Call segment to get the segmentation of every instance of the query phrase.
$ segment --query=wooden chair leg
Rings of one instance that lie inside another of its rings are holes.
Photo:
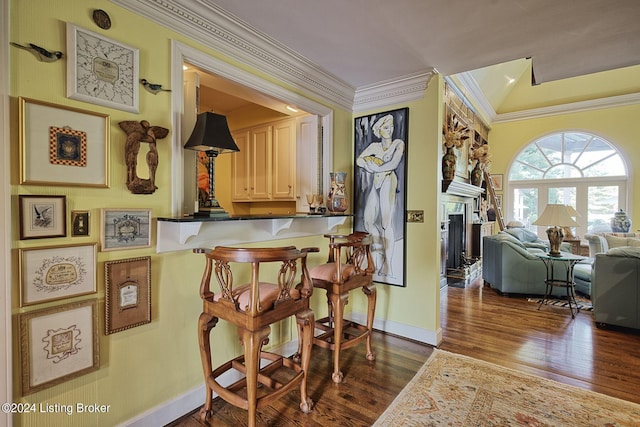
[[[257,401],[258,379],[258,373],[260,366],[260,355],[263,342],[269,335],[270,331],[270,327],[268,326],[260,330],[253,332],[242,328],[238,328],[238,334],[244,347],[244,353],[246,372],[247,403],[248,407],[248,427],[255,427],[257,420]]]
[[[298,326],[299,336],[299,351],[301,367],[304,373],[300,388],[301,399],[300,408],[302,412],[307,413],[311,412],[313,405],[313,401],[307,396],[307,381],[309,370],[315,324],[315,317],[312,310],[306,310],[306,311],[296,314],[296,321]]]
[[[366,358],[371,361],[375,360],[375,354],[372,350],[372,346],[371,341],[372,341],[373,323],[375,314],[375,310],[377,293],[375,286],[375,284],[370,286],[361,288],[367,297],[368,301],[367,314],[367,322],[366,326],[368,331],[368,335],[366,339],[366,347],[367,349]]]
[[[340,370],[340,366],[339,362],[340,358],[341,343],[343,338],[343,324],[344,308],[348,301],[348,294],[333,294],[332,292],[331,297],[332,306],[334,317],[334,368],[332,376],[332,380],[336,383],[342,382],[343,374]]]
[[[213,391],[209,381],[212,370],[210,338],[210,331],[218,323],[218,318],[212,316],[202,312],[198,321],[198,338],[206,391],[205,402],[199,413],[202,422],[206,424],[212,415],[212,405]]]

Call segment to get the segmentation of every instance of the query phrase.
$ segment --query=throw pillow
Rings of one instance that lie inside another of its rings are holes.
[[[627,238],[625,237],[619,237],[608,234],[604,236],[608,244],[609,249],[623,246],[627,246]]]
[[[640,247],[640,238],[628,238],[627,240],[628,246],[635,247]]]
[[[609,250],[608,255],[612,256],[627,257],[633,257],[640,258],[640,247],[622,246],[624,247],[617,247]]]

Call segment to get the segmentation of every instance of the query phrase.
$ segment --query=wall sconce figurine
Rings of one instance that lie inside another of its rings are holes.
[[[127,135],[125,150],[125,159],[127,167],[127,179],[126,184],[128,189],[135,194],[153,194],[157,188],[155,185],[155,174],[158,164],[158,153],[156,147],[156,140],[165,138],[168,135],[169,129],[158,126],[151,126],[148,121],[144,120],[139,122],[133,121],[125,121],[119,122],[119,126]],[[141,141],[149,144],[149,150],[146,156],[146,160],[149,171],[149,179],[144,179],[137,176],[137,161]]]

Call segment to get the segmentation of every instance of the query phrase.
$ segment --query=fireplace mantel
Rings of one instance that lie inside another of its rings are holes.
[[[466,197],[476,198],[485,192],[485,189],[477,186],[460,181],[452,180],[442,180],[442,193]]]

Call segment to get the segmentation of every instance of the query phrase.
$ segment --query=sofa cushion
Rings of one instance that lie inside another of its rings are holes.
[[[607,252],[607,255],[613,256],[624,257],[631,257],[640,258],[640,247],[624,246],[613,248]]]
[[[496,235],[492,236],[493,237],[500,241],[505,241],[510,242],[523,248],[524,248],[523,242],[522,242],[514,236],[508,233],[506,233],[506,230],[502,232],[500,232]]]
[[[522,242],[536,242],[541,239],[534,233],[530,231],[523,228],[515,228],[511,229],[508,229],[504,231],[512,235]]]
[[[640,247],[640,239],[638,238],[627,238],[627,240],[628,246],[635,247]]]
[[[627,246],[627,237],[620,237],[608,234],[607,233],[604,237],[607,242],[609,249],[623,246]]]
[[[589,282],[591,281],[592,267],[591,263],[579,263],[574,266],[574,278],[581,279],[584,281]]]

